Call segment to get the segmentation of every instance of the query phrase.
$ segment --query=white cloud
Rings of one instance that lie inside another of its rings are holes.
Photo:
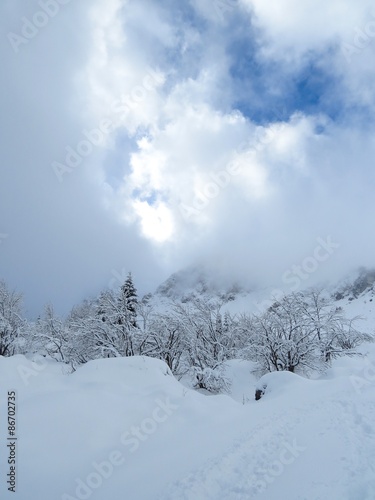
[[[173,217],[171,211],[165,203],[159,202],[150,205],[148,202],[137,200],[133,202],[133,207],[136,214],[139,217],[142,231],[145,236],[154,242],[161,243],[169,240],[173,233],[174,228]]]
[[[373,106],[375,75],[370,57],[375,52],[373,39],[347,62],[340,48],[343,42],[352,43],[358,28],[369,22],[370,2],[315,2],[242,0],[242,7],[233,1],[225,23],[217,16],[210,2],[157,2],[145,0],[89,0],[71,4],[16,56],[10,47],[0,47],[4,74],[12,76],[11,84],[2,83],[2,177],[0,187],[0,212],[9,216],[1,221],[0,232],[10,235],[1,247],[0,274],[15,283],[36,301],[33,307],[52,298],[65,306],[108,283],[113,269],[130,268],[142,278],[141,289],[154,286],[162,273],[202,258],[238,273],[274,278],[310,253],[318,236],[332,235],[342,245],[332,265],[371,262],[374,175],[372,161],[375,152],[373,125],[357,108]],[[284,80],[286,92],[312,60],[334,83],[330,92],[345,109],[344,117],[336,122],[324,115],[324,106],[315,117],[304,112],[258,124],[250,119],[252,109],[267,108],[268,102],[258,102],[266,85],[279,97],[280,105],[294,97],[282,93]],[[59,184],[50,166],[53,160],[64,162],[66,145],[75,147],[83,137],[83,131],[95,128],[106,118],[113,124],[103,143]],[[241,80],[234,82],[237,42],[251,45],[253,61],[241,60],[247,79],[241,88],[241,99],[247,100],[249,115],[234,109]],[[3,20],[15,31],[22,16],[33,14],[29,3],[24,1],[15,6],[0,7]],[[186,13],[194,4],[206,18],[196,23]],[[275,73],[261,75],[266,67]]]
[[[291,53],[285,52],[286,48],[293,53],[301,55],[305,52],[315,50],[319,51],[326,50],[327,45],[333,44],[340,40],[344,40],[354,32],[355,28],[369,21],[374,4],[369,0],[361,0],[355,3],[348,0],[332,0],[328,2],[321,0],[306,0],[302,2],[297,0],[270,0],[266,2],[259,0],[239,0],[256,14],[254,21],[261,29],[265,30],[267,36],[272,45],[269,49],[288,58]]]
[[[240,0],[251,16],[252,23],[257,27],[259,50],[258,57],[282,62],[285,74],[290,75],[309,65],[311,61],[337,81],[334,98],[338,95],[350,107],[358,105],[375,107],[374,93],[368,91],[375,83],[374,72],[367,62],[375,53],[375,10],[372,0],[361,0],[356,2],[337,0],[326,1],[306,0],[302,2],[295,0]]]

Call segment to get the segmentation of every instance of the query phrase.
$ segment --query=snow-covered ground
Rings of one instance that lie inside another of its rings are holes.
[[[24,500],[66,500],[70,499],[115,500],[243,500],[248,499],[329,500],[373,500],[375,496],[375,345],[364,346],[369,355],[363,358],[341,358],[320,380],[308,380],[293,374],[277,373],[266,376],[267,391],[260,401],[254,401],[255,386],[260,384],[250,372],[251,364],[232,360],[227,371],[233,381],[233,396],[207,396],[188,389],[175,380],[163,362],[143,357],[108,359],[88,363],[69,376],[59,364],[53,362],[33,363],[22,356],[0,358],[1,402],[1,469],[0,497]],[[6,445],[6,394],[8,390],[17,390],[17,494],[6,491],[7,451]]]
[[[234,360],[227,363],[226,374],[232,385],[228,395],[208,395],[189,389],[187,380],[177,381],[162,361],[144,357],[120,358],[91,361],[71,375],[67,366],[41,357],[31,360],[19,355],[9,358],[0,357],[1,398],[0,405],[0,498],[16,498],[20,500],[200,500],[375,500],[375,343],[360,347],[363,357],[336,359],[324,375],[314,374],[311,380],[289,373],[271,373],[257,380],[254,362]],[[348,317],[361,316],[365,319],[356,326],[364,332],[375,333],[375,312],[374,283],[366,284],[355,276],[349,283],[328,291]],[[246,291],[233,288],[234,299],[226,304],[234,310],[260,309],[271,298],[270,291]],[[9,434],[7,419],[7,391],[17,393],[16,441]],[[183,286],[176,277],[166,284],[153,300],[161,306],[164,299],[178,299]],[[188,295],[212,296],[212,287],[199,276],[193,279]],[[16,493],[8,491],[9,455],[16,453]],[[265,392],[257,402],[254,397],[257,387]]]

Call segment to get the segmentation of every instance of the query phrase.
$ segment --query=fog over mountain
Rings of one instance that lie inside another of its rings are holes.
[[[312,289],[317,290],[324,290],[326,295],[336,304],[348,311],[348,316],[354,316],[358,314],[363,318],[364,322],[361,326],[372,332],[372,319],[375,314],[375,308],[372,303],[375,295],[375,270],[362,267],[343,276],[337,281],[319,281],[311,279],[297,281],[297,274],[294,280],[294,284],[298,283],[298,287],[292,287],[286,282],[271,286],[265,286],[259,283],[243,282],[226,279],[219,275],[213,274],[211,269],[191,266],[178,272],[174,273],[151,293],[146,294],[144,300],[157,311],[170,308],[173,303],[189,306],[199,302],[208,302],[220,307],[222,311],[228,311],[234,314],[240,314],[246,312],[259,313],[263,312],[283,296],[297,292],[307,292]],[[358,308],[359,312],[355,312]]]

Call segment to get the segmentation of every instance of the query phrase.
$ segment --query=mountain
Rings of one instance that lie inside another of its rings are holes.
[[[253,291],[250,286],[246,288],[234,281],[230,283],[203,266],[192,266],[174,273],[156,289],[155,296],[162,300],[165,299],[185,303],[190,302],[197,298],[210,300],[214,299],[224,303],[232,301],[241,296],[249,294]]]
[[[283,285],[276,287],[263,287],[257,286],[253,283],[243,283],[223,277],[215,270],[202,266],[191,266],[174,273],[169,278],[159,285],[153,294],[147,294],[147,300],[158,310],[163,310],[169,307],[172,302],[188,304],[196,300],[210,301],[222,304],[223,310],[227,310],[233,314],[242,312],[259,313],[263,311],[284,294],[292,293],[293,291],[290,287]],[[325,290],[328,296],[337,303],[337,307],[342,307],[348,317],[360,316],[363,320],[361,326],[366,331],[375,331],[375,270],[362,267],[351,272],[335,283],[326,283],[316,286]],[[301,291],[311,287],[309,280],[305,280],[304,287],[295,291]]]
[[[336,300],[338,306],[344,309],[348,317],[358,316],[362,319],[359,326],[364,332],[375,333],[375,269],[360,268],[357,272],[352,273],[330,290],[333,298]]]
[[[346,298],[350,301],[357,299],[364,295],[369,294],[373,297],[375,290],[375,269],[367,269],[362,267],[354,274],[346,278],[343,283],[339,284],[336,291],[334,295],[336,300],[341,300]]]

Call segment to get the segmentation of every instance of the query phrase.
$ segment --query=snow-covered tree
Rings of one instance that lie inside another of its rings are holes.
[[[122,311],[122,315],[119,320],[122,321],[122,316],[126,316],[126,321],[130,322],[133,327],[137,327],[137,314],[138,300],[137,291],[134,285],[132,275],[129,271],[126,282],[121,286],[121,290],[119,300],[120,304],[120,308]]]
[[[22,318],[22,295],[16,292],[10,290],[4,281],[0,281],[0,356],[11,356],[15,353],[18,340],[21,333],[24,322]]]
[[[352,355],[357,354],[355,349],[364,342],[374,340],[370,335],[360,332],[355,325],[361,319],[360,317],[346,318],[342,309],[336,306],[330,296],[321,289],[312,289],[302,294],[295,295],[296,300],[300,305],[303,313],[306,317],[307,321],[310,321],[318,339],[319,345],[323,360],[328,362],[337,357],[344,355]]]
[[[34,325],[32,331],[34,352],[41,352],[46,354],[57,361],[61,362],[70,363],[72,356],[71,352],[72,346],[71,338],[69,330],[66,326],[63,319],[59,317],[55,314],[53,306],[51,304],[47,304],[44,309],[44,313]]]
[[[141,327],[143,331],[146,331],[148,327],[149,318],[152,316],[153,312],[153,307],[150,303],[150,300],[152,296],[152,294],[148,293],[143,297],[141,301],[138,302],[137,308],[137,312],[140,319]]]
[[[141,354],[160,359],[166,362],[173,374],[179,377],[186,373],[190,367],[186,363],[186,343],[185,332],[179,318],[172,314],[153,314],[148,323],[147,333],[144,337],[144,341],[141,347]]]
[[[97,351],[104,357],[112,357],[131,356],[135,354],[135,345],[134,338],[138,330],[134,324],[135,323],[133,314],[127,309],[125,299],[121,291],[120,296],[111,290],[108,290],[101,293],[95,307],[96,313],[93,317],[89,319],[89,324],[91,325],[92,339],[94,345]]]
[[[225,370],[224,364],[227,359],[229,359],[232,346],[232,338],[228,333],[224,333],[221,322],[220,308],[219,304],[213,304],[207,301],[203,301],[195,300],[192,307],[185,307],[178,305],[174,308],[183,329],[186,340],[186,352],[193,374],[196,387],[214,392],[224,390],[229,386],[224,374]]]
[[[258,362],[263,371],[280,371],[284,370],[293,372],[297,369],[307,370],[324,368],[324,364],[338,356],[355,354],[355,348],[362,342],[372,340],[371,336],[361,333],[355,329],[354,325],[357,318],[349,320],[344,317],[342,313],[321,291],[315,290],[303,293],[295,293],[285,296],[276,302],[262,314],[250,317],[242,316],[242,330],[247,333],[247,340],[244,351],[249,358]]]

